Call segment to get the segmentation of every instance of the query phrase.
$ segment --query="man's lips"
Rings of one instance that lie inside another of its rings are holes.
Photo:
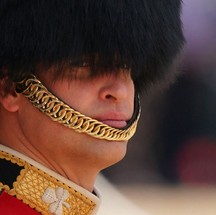
[[[111,114],[106,114],[102,116],[94,118],[101,122],[112,127],[118,128],[122,128],[126,126],[127,126],[127,122],[131,119],[130,118],[125,116],[124,114],[114,113],[109,113]]]
[[[100,120],[101,122],[112,127],[118,128],[122,128],[126,126],[127,125],[127,121],[123,120],[116,120],[112,119],[109,119],[105,120]]]

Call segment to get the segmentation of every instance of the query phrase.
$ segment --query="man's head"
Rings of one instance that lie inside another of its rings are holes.
[[[115,128],[126,127],[131,118],[136,117],[138,112],[134,106],[136,96],[140,91],[142,87],[146,88],[157,80],[163,77],[168,66],[180,51],[184,40],[182,34],[180,16],[180,0],[117,0],[55,0],[47,1],[41,0],[27,1],[3,0],[0,4],[0,75],[1,103],[10,112],[18,113],[17,119],[23,130],[29,130],[28,138],[35,136],[32,132],[38,127],[43,128],[35,119],[39,119],[47,125],[48,118],[41,118],[42,116],[26,99],[15,92],[16,84],[31,75],[36,75],[41,82],[54,94],[74,109],[86,115]],[[66,143],[69,148],[67,140],[73,141],[70,137],[68,129],[65,136],[58,139],[61,134],[47,135],[54,143],[57,139]],[[42,142],[42,137],[48,133],[45,129],[34,138]],[[58,124],[52,131],[62,131]],[[79,133],[72,137],[76,139],[83,138]],[[52,150],[49,142],[47,148],[43,148],[44,151]],[[10,105],[18,100],[19,106]],[[13,102],[4,99],[10,97]],[[16,96],[21,98],[16,100]],[[0,111],[3,113],[3,107]]]

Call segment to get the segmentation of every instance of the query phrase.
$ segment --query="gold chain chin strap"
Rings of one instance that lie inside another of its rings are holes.
[[[30,100],[30,101],[35,107],[48,116],[54,121],[58,122],[69,128],[71,128],[78,132],[87,134],[95,138],[108,140],[115,141],[126,141],[130,139],[135,133],[139,116],[137,118],[128,129],[120,129],[114,128],[82,114],[76,111],[66,104],[60,100],[50,92],[48,90],[34,75],[32,75],[26,79],[22,81],[17,83],[16,88],[18,93],[21,93]]]

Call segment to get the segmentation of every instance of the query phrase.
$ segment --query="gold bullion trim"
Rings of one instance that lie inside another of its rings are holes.
[[[37,168],[25,161],[15,156],[0,150],[0,159],[4,159],[9,161],[20,166],[25,167],[21,171],[17,179],[13,184],[13,188],[11,189],[6,185],[5,185],[0,182],[0,190],[4,189],[9,195],[15,196],[29,206],[44,215],[50,215],[49,208],[49,204],[45,203],[42,199],[42,197],[45,192],[47,188],[51,188],[55,189],[61,187],[69,192],[69,197],[65,201],[70,207],[63,207],[63,215],[90,215],[96,206],[96,204],[90,199],[74,189],[70,187],[53,177],[41,170]]]

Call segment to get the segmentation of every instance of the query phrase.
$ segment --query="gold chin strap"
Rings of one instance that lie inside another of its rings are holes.
[[[73,109],[55,96],[50,92],[48,90],[33,74],[31,76],[16,84],[16,89],[18,93],[21,93],[30,100],[30,101],[35,107],[48,116],[54,121],[58,122],[63,125],[69,128],[73,129],[77,132],[84,133],[89,135],[95,138],[108,140],[113,141],[126,141],[130,139],[134,134],[136,130],[137,124],[139,117],[140,113],[135,120],[131,125],[131,126],[125,129],[118,129],[107,125],[96,120],[86,116]]]

